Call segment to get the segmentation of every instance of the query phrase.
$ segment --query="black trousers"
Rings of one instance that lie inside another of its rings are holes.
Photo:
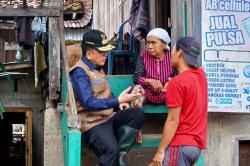
[[[92,149],[99,159],[99,166],[117,166],[118,162],[119,154],[119,147],[117,143],[116,137],[116,133],[121,126],[125,125],[135,129],[140,130],[144,120],[144,113],[141,109],[129,108],[127,109],[118,111],[111,119],[106,122],[93,127],[88,130],[82,134],[83,138],[88,144],[90,149]]]

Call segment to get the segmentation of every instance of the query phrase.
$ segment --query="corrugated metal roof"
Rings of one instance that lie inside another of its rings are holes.
[[[23,6],[23,0],[0,0],[0,8],[18,8]],[[41,3],[41,0],[27,0],[27,6],[30,7],[36,8],[40,7]],[[48,2],[46,0],[44,1],[42,6],[48,6]]]
[[[76,15],[80,13],[82,13],[83,14],[81,18],[77,19],[73,19],[67,20],[64,21],[64,26],[67,28],[82,28],[86,26],[90,21],[92,17],[92,11],[93,13],[92,6],[92,0],[64,0],[64,8],[66,12],[67,10],[73,13]]]
[[[81,41],[82,39],[83,34],[89,30],[91,28],[87,26],[88,27],[86,27],[83,29],[71,29],[69,28],[65,29],[65,40]]]

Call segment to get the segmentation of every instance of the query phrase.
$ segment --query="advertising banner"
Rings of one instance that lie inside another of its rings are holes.
[[[250,0],[202,0],[202,64],[205,68],[208,81],[208,88],[209,110],[211,112],[250,112]]]

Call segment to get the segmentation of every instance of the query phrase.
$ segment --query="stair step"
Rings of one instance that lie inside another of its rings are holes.
[[[142,134],[142,142],[141,144],[135,143],[134,143],[133,147],[138,148],[157,148],[160,142],[160,140],[162,136],[162,134]]]
[[[145,139],[161,139],[162,135],[163,134],[142,134],[142,138]]]

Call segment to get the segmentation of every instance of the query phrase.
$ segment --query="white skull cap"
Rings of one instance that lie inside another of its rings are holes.
[[[151,30],[150,30],[148,34],[147,33],[147,37],[150,36],[154,36],[160,39],[166,43],[166,49],[168,49],[169,51],[170,47],[168,45],[171,41],[170,37],[168,33],[165,29],[161,28],[155,28]]]

